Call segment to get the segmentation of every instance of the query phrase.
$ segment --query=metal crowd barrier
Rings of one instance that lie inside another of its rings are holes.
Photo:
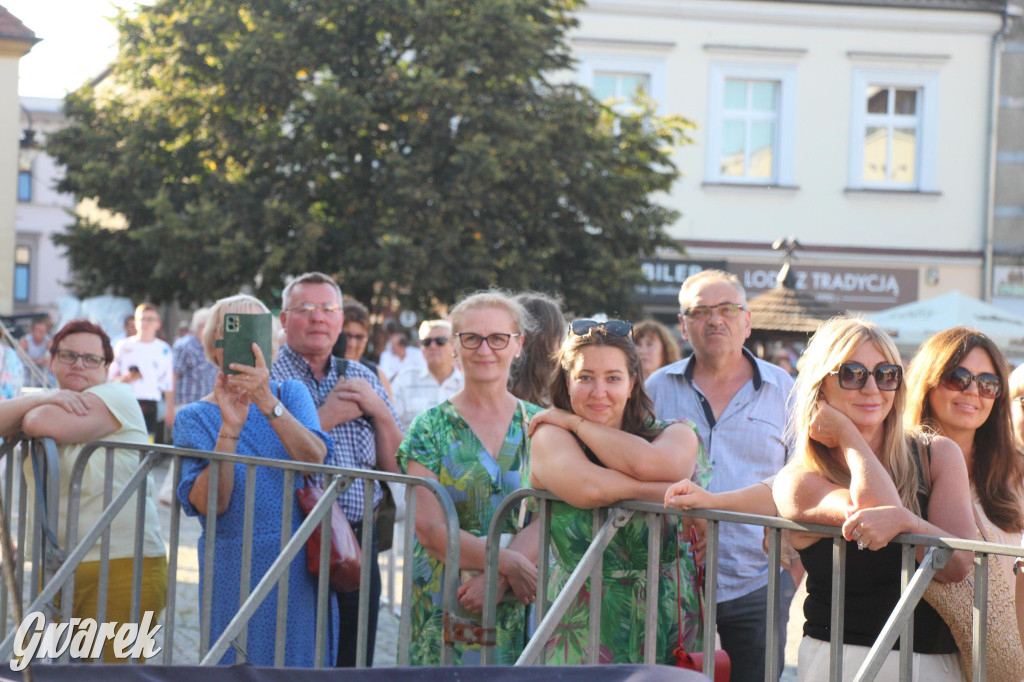
[[[637,512],[645,515],[649,531],[647,577],[647,592],[657,594],[662,525],[667,515],[705,519],[707,523],[706,575],[704,591],[704,675],[714,680],[714,657],[717,610],[716,596],[720,523],[725,522],[762,526],[768,529],[768,575],[767,606],[769,623],[779,621],[782,530],[810,532],[833,537],[832,610],[829,681],[840,682],[843,678],[843,641],[847,543],[838,527],[796,523],[779,518],[712,510],[682,511],[647,502],[625,501],[608,508],[594,509],[593,540],[553,603],[548,598],[551,504],[561,499],[546,491],[523,489],[507,496],[496,510],[487,535],[483,627],[485,633],[496,626],[499,539],[508,515],[529,499],[537,499],[537,521],[540,525],[537,591],[535,605],[536,629],[515,665],[541,665],[543,648],[588,578],[600,585],[603,553],[617,531]],[[854,679],[858,682],[874,679],[895,642],[900,637],[900,682],[912,680],[913,611],[936,572],[943,567],[955,549],[974,552],[975,592],[972,680],[982,682],[986,679],[986,656],[979,654],[987,649],[988,563],[992,555],[1019,556],[1021,547],[976,541],[902,533],[892,540],[902,545],[902,595]],[[602,595],[599,589],[590,589],[588,665],[598,663]],[[779,679],[778,628],[766,628],[765,682],[774,682]],[[645,615],[645,641],[656,642],[657,609],[648,609]],[[494,643],[483,645],[481,661],[484,665],[494,664]],[[654,664],[657,653],[654,647],[645,647],[645,663]],[[927,547],[923,560],[916,566],[916,547]]]
[[[201,618],[200,665],[215,665],[232,645],[238,653],[237,662],[244,663],[247,623],[275,586],[279,584],[275,666],[283,665],[286,638],[287,590],[290,565],[319,522],[322,530],[317,613],[316,663],[323,661],[329,593],[328,576],[331,506],[342,492],[359,479],[366,488],[364,518],[373,518],[373,481],[392,481],[406,484],[405,501],[410,518],[414,518],[417,487],[425,487],[439,501],[447,522],[447,565],[459,565],[459,527],[454,505],[444,488],[434,480],[380,472],[153,445],[96,441],[86,446],[75,461],[67,493],[66,558],[48,575],[37,575],[40,551],[33,552],[31,585],[44,585],[30,594],[31,603],[23,612],[42,611],[47,619],[63,617],[53,601],[59,591],[65,604],[73,604],[74,572],[96,542],[101,542],[97,622],[103,622],[106,608],[111,523],[133,495],[136,499],[134,566],[130,612],[134,622],[139,622],[143,544],[149,473],[164,459],[170,459],[175,491],[181,479],[181,458],[190,457],[245,465],[247,474],[244,495],[243,548],[238,611],[218,640],[209,646],[209,619]],[[281,524],[282,550],[258,584],[249,590],[255,506],[256,466],[282,469],[284,494]],[[78,541],[78,508],[82,492],[82,478],[90,458],[105,452],[103,511],[97,523]],[[163,633],[162,664],[173,665],[176,586],[179,540],[180,503],[175,495],[172,501],[168,561],[168,580]],[[325,489],[324,495],[293,535],[291,530],[295,475],[322,475]],[[363,552],[357,639],[357,666],[365,668],[371,552]],[[202,615],[211,613],[214,551],[216,544],[216,515],[207,516],[205,544],[204,587],[200,607]],[[138,452],[139,465],[124,488],[114,496],[111,475],[115,448]],[[397,664],[408,665],[410,637],[410,610],[404,608],[400,622]],[[0,455],[20,449],[19,468],[29,447],[56,448],[50,439],[31,441],[15,438],[6,443]],[[444,606],[448,613],[456,612],[458,571],[447,572],[444,588]],[[1,624],[0,661],[12,658],[17,627],[8,633],[5,621]],[[208,509],[217,509],[219,466],[210,467]],[[25,537],[25,489],[28,483],[23,480],[20,489],[19,539]],[[415,524],[406,524],[403,536],[404,556],[412,556]],[[0,606],[6,607],[9,590],[20,593],[24,586],[20,560],[16,584],[0,593]],[[455,644],[446,636],[441,648],[441,665],[452,664]],[[402,582],[402,603],[411,603],[412,571],[405,570]],[[365,548],[372,544],[373,524],[363,524],[361,542]],[[13,468],[9,465],[4,506],[9,505]],[[50,476],[50,499],[58,500],[57,483]],[[56,527],[56,504],[46,508]],[[44,533],[38,521],[33,530],[36,538]],[[67,650],[59,662],[69,662]],[[44,542],[32,546],[45,548]]]

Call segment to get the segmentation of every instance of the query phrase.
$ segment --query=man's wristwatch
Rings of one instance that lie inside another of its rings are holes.
[[[264,417],[266,417],[268,421],[272,420],[283,415],[285,411],[282,402],[278,401],[269,413],[265,413]]]

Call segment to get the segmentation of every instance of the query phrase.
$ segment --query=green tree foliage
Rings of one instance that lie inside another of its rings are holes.
[[[245,284],[269,300],[288,275],[314,269],[336,274],[345,292],[367,302],[388,299],[424,312],[453,301],[465,291],[493,285],[561,292],[571,310],[628,312],[640,255],[671,244],[661,229],[677,216],[651,199],[668,190],[678,173],[669,156],[690,125],[680,117],[655,117],[649,102],[635,115],[620,115],[576,85],[562,83],[573,64],[564,39],[577,3],[572,0],[165,0],[119,19],[121,49],[107,79],[69,95],[65,108],[73,125],[51,137],[47,149],[68,169],[60,187],[127,219],[126,229],[111,229],[92,215],[81,217],[57,241],[67,249],[80,295],[105,291],[187,305],[235,292]]]

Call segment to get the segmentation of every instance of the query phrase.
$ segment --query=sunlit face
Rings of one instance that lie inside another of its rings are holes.
[[[346,321],[343,326],[343,330],[346,335],[346,343],[345,358],[349,360],[356,361],[360,359],[365,353],[368,343],[369,333],[367,329],[361,322],[353,321]]]
[[[97,334],[81,332],[69,334],[62,339],[58,348],[53,348],[50,363],[50,371],[54,374],[61,389],[76,391],[82,391],[105,382],[108,364],[104,362],[97,367],[90,369],[85,367],[82,358],[77,358],[73,365],[67,365],[57,359],[57,353],[62,350],[72,351],[81,355],[92,355],[104,357],[104,352],[102,340]]]
[[[751,334],[750,311],[744,310],[732,319],[726,318],[719,309],[713,309],[709,318],[702,322],[680,314],[683,338],[691,344],[697,357],[727,356],[741,351],[744,342]],[[725,281],[709,281],[695,291],[686,306],[687,308],[698,306],[715,306],[725,303],[733,303],[745,306],[745,299],[733,285]]]
[[[429,369],[443,370],[453,366],[453,360],[451,352],[452,334],[446,327],[432,327],[426,336],[420,338],[423,357]]]
[[[981,428],[991,413],[995,398],[985,398],[979,395],[976,381],[972,381],[965,391],[957,391],[946,388],[941,383],[928,392],[927,399],[934,418],[941,433],[949,435],[966,430],[972,431]],[[991,358],[984,349],[977,347],[970,351],[958,366],[963,367],[976,376],[983,373],[996,374],[996,370]]]
[[[821,385],[821,394],[829,405],[846,415],[870,442],[871,437],[878,434],[885,419],[891,410],[895,396],[895,391],[879,391],[874,376],[869,376],[864,386],[856,390],[844,389],[839,386],[839,377],[833,374],[825,377]],[[873,371],[878,365],[891,364],[873,342],[864,342],[844,361],[860,363],[865,366],[869,371]]]
[[[649,376],[666,363],[664,347],[660,337],[655,333],[648,333],[634,340],[643,367],[645,376]]]
[[[624,411],[635,381],[629,374],[626,354],[619,348],[602,345],[589,345],[580,349],[575,365],[566,379],[572,410],[585,419],[615,428],[621,428]]]
[[[493,350],[488,343],[483,341],[477,349],[466,349],[456,336],[454,346],[465,375],[466,383],[498,381],[507,383],[511,361],[521,353],[523,336],[510,336],[508,344],[504,349]],[[473,333],[483,338],[496,333],[513,335],[518,333],[514,320],[509,312],[499,307],[469,309],[463,315],[457,332],[466,334]]]
[[[326,283],[304,283],[294,286],[291,292],[289,303],[290,310],[282,310],[281,321],[287,335],[288,345],[302,357],[325,357],[329,355],[340,334],[344,320],[344,316],[340,309],[334,312],[329,313],[318,307],[311,314],[295,309],[302,304],[327,305],[341,305],[334,287]]]
[[[1024,446],[1024,406],[1020,400],[1024,397],[1024,393],[1016,393],[1011,396],[1011,414],[1013,425],[1013,429],[1020,445]]]

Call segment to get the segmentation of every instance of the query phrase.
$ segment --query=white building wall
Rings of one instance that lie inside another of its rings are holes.
[[[574,77],[586,85],[591,64],[620,62],[624,70],[638,70],[651,63],[651,90],[663,114],[680,114],[697,123],[693,145],[680,149],[675,158],[684,175],[664,202],[683,215],[667,232],[683,244],[692,258],[758,261],[777,267],[779,256],[766,245],[778,237],[794,234],[809,248],[797,254],[805,265],[909,267],[920,272],[917,297],[927,298],[955,288],[978,297],[982,291],[989,51],[991,37],[1002,25],[998,14],[781,2],[731,2],[719,0],[593,0],[579,14],[580,24],[569,40],[582,64]],[[712,176],[718,158],[708,159],[709,139],[715,126],[714,74],[721,68],[788,73],[782,89],[792,108],[779,118],[791,124],[775,154],[788,156],[774,182],[764,185],[724,183]],[[857,190],[859,166],[850,162],[853,143],[852,118],[862,112],[864,91],[853,91],[858,72],[873,78],[910,78],[924,83],[919,186],[912,191]]]

